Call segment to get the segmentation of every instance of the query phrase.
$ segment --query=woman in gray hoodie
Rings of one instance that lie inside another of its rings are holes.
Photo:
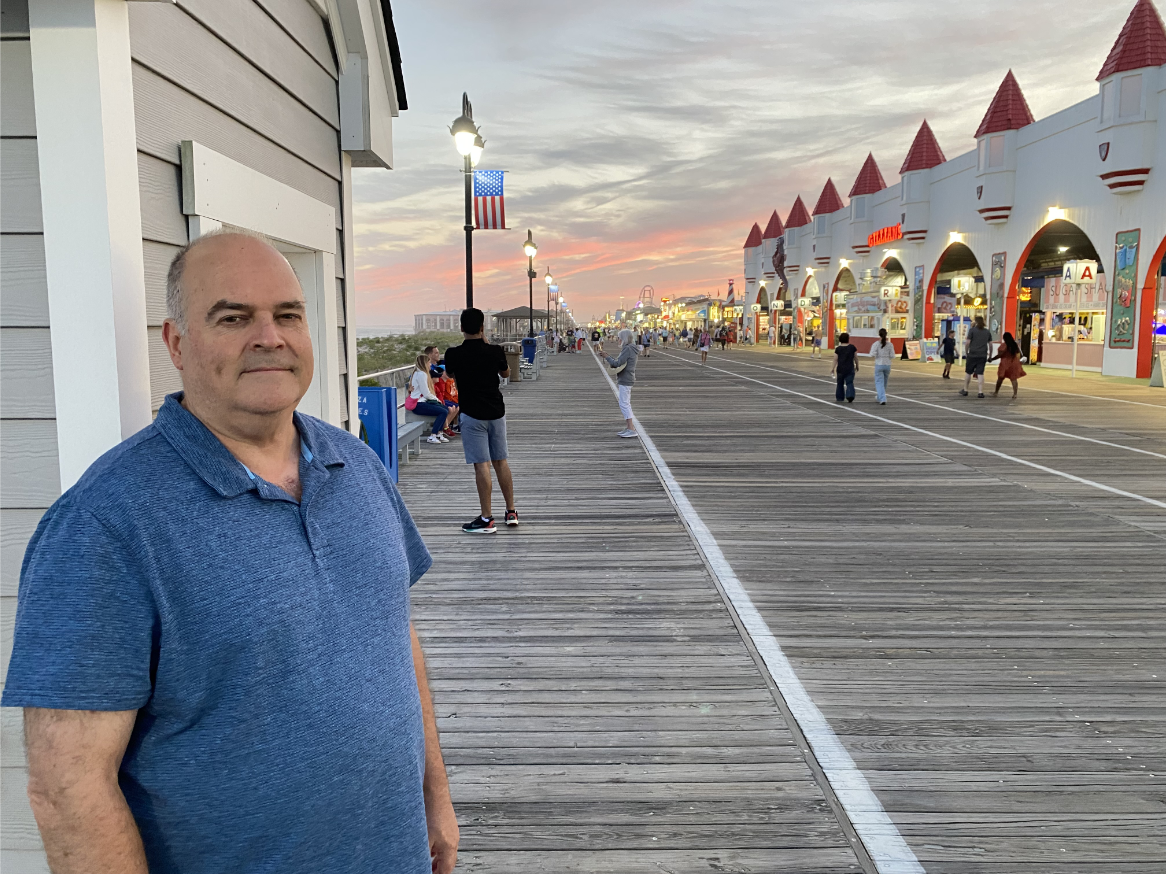
[[[633,414],[630,402],[631,390],[635,382],[635,369],[639,352],[633,340],[633,332],[629,329],[622,329],[618,335],[621,342],[620,354],[614,358],[604,355],[605,360],[618,376],[617,383],[619,407],[626,421],[627,428],[617,435],[622,438],[634,438],[638,436],[634,428]]]

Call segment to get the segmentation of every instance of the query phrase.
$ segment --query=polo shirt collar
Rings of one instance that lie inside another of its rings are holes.
[[[235,497],[256,488],[256,483],[247,469],[201,421],[180,404],[184,393],[178,392],[167,396],[155,419],[155,426],[176,451],[204,481],[223,497]],[[293,417],[301,442],[301,459],[305,465],[326,469],[342,466],[344,463],[332,441],[318,421],[295,412]]]

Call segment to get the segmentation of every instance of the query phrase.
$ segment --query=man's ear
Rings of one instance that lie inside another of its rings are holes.
[[[178,329],[176,322],[171,319],[166,319],[163,324],[162,331],[162,337],[174,366],[179,371],[183,370],[181,344],[183,338]]]

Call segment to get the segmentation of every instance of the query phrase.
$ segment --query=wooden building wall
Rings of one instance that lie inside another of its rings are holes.
[[[188,241],[186,220],[181,211],[180,141],[193,140],[336,208],[338,241],[343,232],[342,182],[336,62],[326,24],[307,0],[179,0],[178,4],[136,3],[129,5],[135,116],[139,167],[151,373],[151,404],[156,411],[167,393],[180,389],[180,382],[161,341],[161,325],[165,315],[165,273],[176,249]],[[344,246],[337,245],[336,288],[341,372],[347,374]],[[342,375],[341,398],[348,398],[347,378]]]
[[[6,673],[11,650],[20,567],[25,547],[42,515],[60,494],[48,297],[42,229],[36,129],[26,0],[4,0],[0,17],[0,281],[0,499],[0,683]],[[25,795],[27,772],[23,750],[20,711],[7,708],[0,713],[0,789],[3,795],[4,823],[0,841],[0,870],[17,874],[47,871],[40,840]]]

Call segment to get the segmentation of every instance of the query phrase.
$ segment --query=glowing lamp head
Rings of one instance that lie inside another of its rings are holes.
[[[528,258],[532,258],[536,255],[538,247],[533,240],[532,233],[528,228],[528,236],[523,245],[523,249]]]
[[[548,268],[545,278],[546,285],[549,287],[554,284],[554,279],[550,272]]]
[[[469,154],[472,166],[476,167],[480,159],[484,149],[484,140],[479,133],[476,133]]]

